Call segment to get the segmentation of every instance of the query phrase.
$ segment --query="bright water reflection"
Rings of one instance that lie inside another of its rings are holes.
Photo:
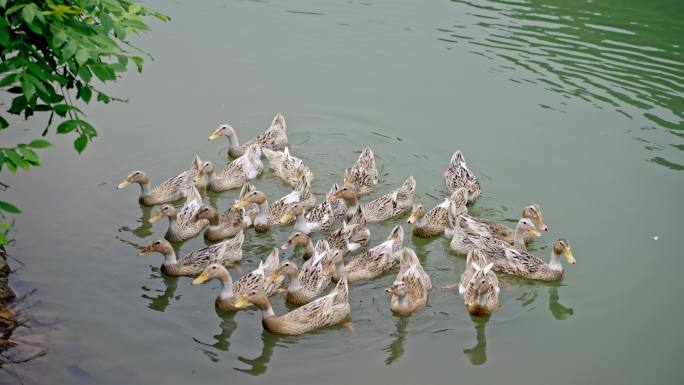
[[[579,98],[599,108],[610,108],[642,124],[642,132],[633,134],[649,150],[655,153],[651,161],[674,170],[684,170],[684,118],[684,62],[683,58],[684,4],[676,1],[644,1],[541,0],[503,1],[499,0],[454,0],[457,9],[455,23],[448,28],[440,28],[441,40],[450,43],[467,44],[470,52],[493,60],[493,71],[506,73],[512,82],[535,84],[568,98]],[[564,112],[564,101],[555,106],[541,101],[540,107]],[[671,137],[659,137],[648,132],[653,129],[665,130]]]

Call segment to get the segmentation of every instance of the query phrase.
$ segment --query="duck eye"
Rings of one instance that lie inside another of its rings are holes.
[[[212,269],[216,269],[216,266],[212,266]]]

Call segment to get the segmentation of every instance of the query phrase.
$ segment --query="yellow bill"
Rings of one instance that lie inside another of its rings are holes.
[[[208,138],[209,141],[217,139],[221,136],[219,132],[219,129],[216,129]]]
[[[416,222],[417,221],[417,217],[416,213],[412,213],[410,217],[408,218],[407,222],[410,224],[412,224]]]
[[[154,223],[158,221],[162,218],[162,216],[161,212],[156,213],[156,214],[149,218],[149,223]]]
[[[129,179],[127,179],[123,181],[118,185],[118,189],[123,189],[127,187],[132,183],[127,180]]]
[[[570,246],[563,251],[563,255],[565,256],[567,262],[571,264],[575,264],[576,262],[576,260],[572,252]]]
[[[282,216],[280,219],[280,224],[289,224],[293,217],[293,215],[292,211],[289,211],[282,215]]]
[[[240,299],[234,304],[235,308],[240,309],[246,308],[246,307],[250,306],[250,304],[249,300],[245,297],[240,297]]]
[[[153,247],[152,246],[148,246],[142,250],[138,253],[138,256],[143,256],[148,254],[154,251]]]
[[[193,285],[198,285],[203,283],[207,281],[209,277],[209,276],[207,272],[203,272],[190,283]]]
[[[246,198],[239,201],[234,204],[234,208],[236,208],[238,209],[246,207],[251,202]]]

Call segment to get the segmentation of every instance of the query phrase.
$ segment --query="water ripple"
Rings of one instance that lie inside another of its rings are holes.
[[[684,32],[684,6],[664,2],[631,4],[629,8],[612,0],[598,5],[591,1],[526,0],[522,1],[488,0],[452,0],[459,9],[458,20],[452,26],[437,28],[438,39],[448,44],[463,43],[471,46],[470,52],[501,63],[495,72],[515,71],[515,77],[509,80],[519,83],[525,82],[540,85],[567,98],[579,98],[599,108],[608,107],[633,120],[643,121],[644,128],[658,128],[671,134],[669,146],[647,147],[648,151],[660,151],[650,161],[673,170],[684,170],[683,145],[677,141],[684,136],[684,64],[680,42]],[[562,111],[561,106],[549,106],[545,104],[545,108]],[[523,69],[527,72],[522,76],[519,69]]]

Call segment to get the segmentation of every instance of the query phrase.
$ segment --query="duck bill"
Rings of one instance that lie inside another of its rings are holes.
[[[568,263],[571,264],[575,264],[576,262],[576,260],[570,248],[567,248],[563,253],[563,255]]]
[[[275,272],[265,279],[266,283],[271,284],[275,283],[278,279],[279,278],[281,277],[282,273],[280,270],[276,270]]]
[[[246,207],[249,203],[250,203],[248,199],[243,199],[235,203],[233,207],[239,209]]]
[[[287,224],[292,220],[293,216],[293,215],[292,211],[287,211],[280,219],[280,224],[284,224],[283,225]]]
[[[416,222],[417,220],[417,215],[416,213],[412,213],[410,217],[407,219],[407,223],[412,224]]]
[[[162,218],[162,214],[161,213],[157,213],[150,217],[148,221],[152,224],[158,221]]]
[[[542,235],[540,231],[536,229],[531,229],[529,230],[532,235],[536,237],[541,237]]]
[[[288,250],[292,245],[292,240],[288,240],[287,242],[283,244],[280,248],[283,250]]]
[[[152,246],[148,246],[142,250],[138,253],[138,256],[144,256],[154,251]]]
[[[250,304],[250,303],[246,297],[241,297],[234,305],[236,309],[243,309],[249,306]]]
[[[193,285],[199,285],[207,281],[209,277],[208,273],[207,272],[203,272],[190,283]]]
[[[396,288],[394,287],[389,287],[391,288],[387,288],[386,287],[385,292],[392,294],[396,294]]]
[[[209,141],[215,140],[219,138],[221,136],[218,129],[213,132],[212,133],[208,138]]]
[[[123,189],[127,187],[132,183],[127,180],[127,179],[123,181],[116,187],[119,189]]]
[[[548,227],[545,223],[540,213],[539,215],[537,215],[535,219],[540,229],[544,231],[548,231]]]

